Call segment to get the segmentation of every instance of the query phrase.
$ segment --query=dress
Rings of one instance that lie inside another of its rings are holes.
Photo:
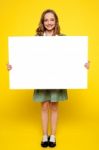
[[[63,89],[34,89],[33,97],[33,101],[40,102],[49,101],[54,102],[67,100],[68,98],[67,90]]]
[[[63,101],[68,99],[67,89],[34,89],[33,97],[33,101],[40,102],[48,101],[53,102]],[[62,33],[61,35],[63,35]]]

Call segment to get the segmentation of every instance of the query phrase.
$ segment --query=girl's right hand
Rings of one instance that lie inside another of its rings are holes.
[[[7,69],[9,72],[12,68],[12,65],[8,64],[7,65]]]

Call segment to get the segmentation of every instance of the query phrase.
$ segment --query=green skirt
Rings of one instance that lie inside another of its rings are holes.
[[[35,89],[33,95],[33,101],[40,102],[49,101],[54,102],[63,101],[68,99],[67,88],[66,90],[64,89],[46,89],[48,90],[44,89],[43,90],[41,89]]]

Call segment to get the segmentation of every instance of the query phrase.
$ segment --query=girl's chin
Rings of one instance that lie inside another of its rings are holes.
[[[49,31],[55,30],[54,29],[54,28],[45,28]]]

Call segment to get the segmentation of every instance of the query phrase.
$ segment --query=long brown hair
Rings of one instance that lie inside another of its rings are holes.
[[[59,20],[57,15],[55,11],[51,9],[48,9],[46,10],[42,13],[38,27],[36,30],[36,35],[43,36],[45,30],[46,30],[44,26],[44,18],[45,14],[50,12],[51,13],[53,14],[55,18],[55,23],[56,21],[55,26],[55,27],[53,35],[57,35],[56,34],[60,35],[60,31]]]

